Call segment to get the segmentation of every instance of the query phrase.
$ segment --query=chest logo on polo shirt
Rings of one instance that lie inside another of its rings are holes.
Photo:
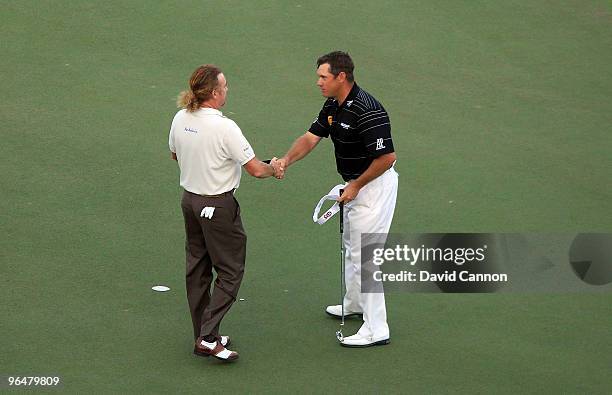
[[[328,122],[330,126],[331,126],[333,122],[333,118],[332,116],[328,116]]]
[[[351,100],[346,102],[346,106],[349,107],[352,105],[353,101],[354,100]]]
[[[345,129],[348,130],[351,126],[347,124],[343,123],[340,123],[340,126]]]

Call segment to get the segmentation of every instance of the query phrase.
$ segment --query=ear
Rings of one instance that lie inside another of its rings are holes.
[[[339,82],[344,83],[346,80],[346,73],[344,72],[340,72],[336,78],[337,78]]]

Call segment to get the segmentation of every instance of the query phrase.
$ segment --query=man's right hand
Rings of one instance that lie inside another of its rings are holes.
[[[286,166],[286,160],[283,159],[285,158],[278,159],[275,157],[270,161],[270,165],[274,168],[274,174],[275,178],[279,179],[283,179],[284,177],[285,170]]]

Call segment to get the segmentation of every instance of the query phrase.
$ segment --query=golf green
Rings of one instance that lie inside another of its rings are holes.
[[[170,159],[167,138],[177,96],[195,67],[206,62],[221,66],[229,82],[229,95],[223,113],[237,122],[260,158],[283,155],[297,136],[306,131],[324,101],[316,87],[315,62],[319,55],[335,49],[348,50],[356,63],[356,82],[382,102],[390,114],[400,183],[392,232],[612,232],[612,50],[612,3],[608,1],[313,1],[201,1],[149,2],[140,0],[97,2],[28,0],[2,3],[0,57],[2,139],[1,208],[2,376],[61,375],[63,391],[71,393],[477,393],[611,393],[612,301],[609,293],[507,294],[433,294],[397,293],[386,296],[392,344],[360,350],[341,348],[334,337],[339,322],[325,315],[324,306],[338,303],[339,263],[337,220],[319,227],[310,219],[317,200],[338,182],[331,143],[325,140],[307,158],[291,167],[283,180],[256,180],[244,174],[237,194],[249,239],[246,273],[238,301],[223,322],[222,333],[230,335],[241,359],[232,365],[193,356],[191,328],[184,287],[184,238],[177,164]],[[347,320],[345,334],[358,330],[359,319]],[[169,285],[170,292],[154,293],[152,285]]]

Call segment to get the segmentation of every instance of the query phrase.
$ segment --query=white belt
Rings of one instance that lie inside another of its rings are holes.
[[[332,188],[327,195],[322,197],[315,208],[313,214],[313,221],[321,225],[328,221],[331,217],[337,213],[340,209],[339,204],[337,201],[340,195],[340,189],[344,189],[347,184],[339,184]],[[336,202],[320,217],[318,217],[320,210],[322,206],[326,200],[332,200]],[[350,203],[346,203],[344,207],[349,207]]]

